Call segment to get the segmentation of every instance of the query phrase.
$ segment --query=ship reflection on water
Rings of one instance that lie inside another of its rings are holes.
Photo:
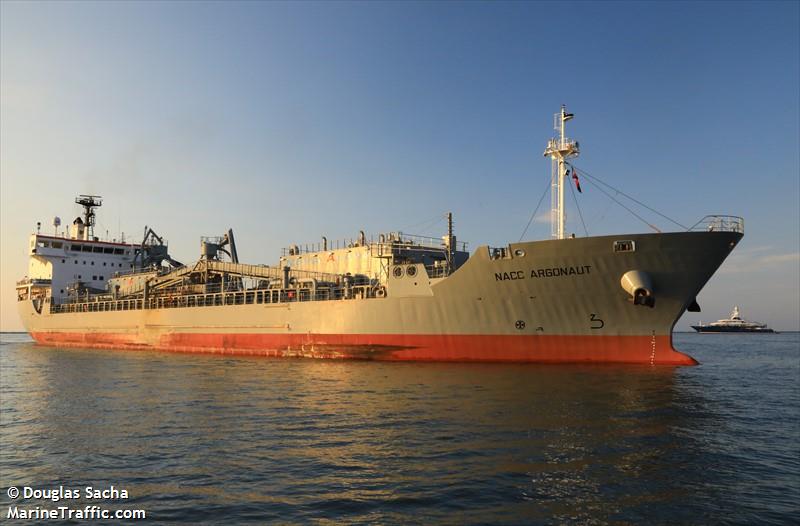
[[[126,488],[133,497],[127,504],[145,509],[155,521],[219,522],[332,520],[339,522],[546,522],[639,521],[658,516],[673,522],[696,522],[741,507],[742,496],[727,488],[742,488],[733,458],[714,450],[726,419],[691,380],[694,368],[630,366],[561,366],[340,362],[188,356],[154,353],[48,349],[22,343],[3,345],[1,483],[47,487],[110,484]]]

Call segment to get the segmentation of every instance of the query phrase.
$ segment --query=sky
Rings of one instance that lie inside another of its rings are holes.
[[[102,195],[96,233],[139,241],[147,224],[169,240],[172,255],[183,262],[199,258],[199,236],[218,235],[233,227],[241,260],[274,265],[283,246],[357,236],[358,230],[444,235],[444,213],[453,212],[457,238],[474,248],[518,241],[549,181],[550,163],[542,154],[552,130],[552,116],[564,103],[575,116],[567,131],[582,144],[575,165],[688,227],[709,213],[744,216],[746,236],[697,298],[704,312],[684,315],[675,329],[689,331],[689,323],[725,318],[736,303],[745,318],[766,322],[778,330],[800,330],[800,15],[797,2],[296,2],[0,2],[0,7],[0,331],[21,330],[13,284],[27,273],[26,241],[40,220],[46,233],[56,215],[69,224],[81,211],[73,202],[78,193]],[[650,231],[648,227],[585,181],[577,200],[589,235]],[[523,239],[547,239],[550,234],[547,197]],[[569,194],[568,231],[585,235],[574,201]],[[681,228],[648,212],[644,219],[664,231]]]

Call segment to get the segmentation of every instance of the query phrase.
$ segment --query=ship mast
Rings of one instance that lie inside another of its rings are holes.
[[[84,224],[86,231],[84,239],[91,240],[94,235],[95,215],[94,208],[102,206],[102,196],[88,195],[81,194],[75,199],[75,203],[84,207]]]
[[[544,155],[550,157],[552,161],[551,180],[551,236],[556,239],[565,239],[565,207],[564,202],[565,184],[570,184],[566,179],[567,164],[565,160],[579,156],[579,142],[566,137],[565,126],[566,122],[574,117],[573,113],[568,113],[562,104],[560,112],[554,115],[554,126],[557,136],[549,140]]]

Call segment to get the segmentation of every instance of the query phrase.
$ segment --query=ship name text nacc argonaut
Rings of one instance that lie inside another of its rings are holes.
[[[743,220],[730,216],[708,216],[692,227],[677,232],[575,237],[566,233],[565,191],[573,181],[580,192],[578,176],[591,177],[572,163],[579,154],[579,144],[566,136],[565,126],[574,116],[563,108],[555,116],[556,137],[549,141],[545,153],[553,162],[550,180],[552,240],[515,242],[499,247],[479,246],[471,255],[454,234],[452,215],[448,214],[447,231],[440,239],[395,232],[369,237],[362,231],[351,240],[289,246],[274,266],[240,263],[232,229],[219,236],[201,238],[200,260],[184,265],[169,256],[167,241],[147,227],[140,243],[101,239],[93,234],[95,211],[102,203],[98,196],[79,196],[85,214],[68,229],[44,235],[39,226],[30,241],[28,277],[16,283],[19,311],[27,330],[38,343],[45,345],[260,355],[264,356],[390,360],[574,362],[611,362],[661,364],[692,364],[697,362],[672,347],[672,327],[686,310],[699,310],[695,297],[743,236]]]
[[[574,266],[540,269],[532,269],[528,274],[530,278],[544,278],[570,276],[589,274],[591,269],[591,265],[581,265],[579,266]],[[520,270],[495,274],[495,280],[499,281],[525,279],[526,275],[525,271]]]

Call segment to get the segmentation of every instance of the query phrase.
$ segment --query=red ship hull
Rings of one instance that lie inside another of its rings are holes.
[[[182,333],[165,335],[155,344],[141,344],[134,335],[107,333],[38,332],[31,335],[38,343],[55,346],[220,354],[229,355],[253,355],[269,357],[292,357],[358,359],[393,361],[521,362],[548,363],[633,363],[655,365],[695,365],[698,361],[672,348],[671,336],[583,336],[553,335],[368,335],[338,334],[312,335],[306,334],[284,335],[231,333],[219,334]]]

